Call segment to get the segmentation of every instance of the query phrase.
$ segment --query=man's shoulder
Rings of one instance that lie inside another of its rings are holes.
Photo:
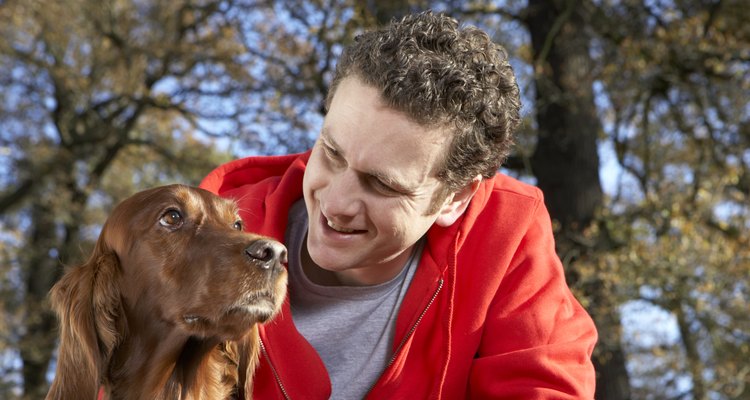
[[[492,179],[492,191],[494,196],[515,196],[524,198],[533,203],[543,202],[543,195],[541,190],[532,184],[524,182],[516,178],[500,173],[499,173]]]
[[[507,238],[523,236],[528,229],[533,220],[544,217],[545,213],[544,199],[541,190],[531,184],[503,174],[498,173],[492,178],[486,180],[480,187],[465,214],[458,231],[464,232],[466,239],[485,243],[489,240],[499,240],[503,242],[508,242]]]
[[[493,220],[501,219],[505,221],[517,221],[524,220],[535,214],[540,207],[544,208],[544,199],[541,189],[531,184],[498,172],[493,178],[486,181],[475,197],[475,207],[474,212],[483,216],[475,215],[478,220],[488,219]]]

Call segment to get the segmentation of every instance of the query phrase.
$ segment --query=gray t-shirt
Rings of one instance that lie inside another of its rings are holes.
[[[301,250],[307,233],[308,219],[304,201],[300,200],[294,204],[290,211],[286,239],[289,255],[289,291],[293,321],[300,332],[316,350],[323,360],[332,382],[332,399],[350,400],[363,398],[381,375],[391,356],[396,319],[400,305],[416,270],[421,255],[424,239],[419,241],[401,273],[388,282],[372,286],[322,286],[311,282],[303,272],[301,264]]]

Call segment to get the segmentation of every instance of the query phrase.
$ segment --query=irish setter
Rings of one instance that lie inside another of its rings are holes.
[[[173,184],[139,192],[118,205],[105,223],[94,250],[87,262],[68,271],[51,290],[51,303],[60,320],[61,332],[56,374],[47,399],[205,399],[250,398],[251,379],[258,356],[258,323],[268,321],[278,310],[286,295],[286,248],[276,241],[244,232],[235,203],[200,189]]]

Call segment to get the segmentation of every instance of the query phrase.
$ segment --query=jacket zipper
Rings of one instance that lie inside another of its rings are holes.
[[[436,298],[443,286],[445,280],[441,279],[438,282],[438,286],[427,304],[415,322],[397,347],[388,363],[385,367],[381,375],[393,364],[407,340],[411,337],[422,320],[424,316],[434,302]],[[273,365],[264,345],[263,340],[259,338],[260,349],[264,356],[268,359],[268,363],[284,397],[287,400],[291,400],[283,384],[277,371]],[[373,385],[369,388],[365,397],[369,394],[376,385],[380,378],[380,375]]]
[[[407,341],[413,334],[423,318],[426,313],[432,305],[443,286],[444,280],[440,279],[438,282],[438,286],[436,290],[433,294],[428,303],[421,313],[416,321],[412,326],[405,336],[401,341],[394,352],[390,360],[383,370],[378,378],[368,390],[365,396],[365,399],[367,397],[385,372],[395,361],[401,350]]]
[[[291,400],[291,399],[286,390],[283,384],[277,371],[273,365],[264,345],[263,340],[259,337],[259,342],[261,351],[268,361],[268,363],[275,378],[285,399],[287,400]]]

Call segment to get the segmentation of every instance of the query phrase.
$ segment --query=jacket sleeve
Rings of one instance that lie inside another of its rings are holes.
[[[598,335],[592,320],[573,295],[566,284],[561,263],[556,254],[550,220],[547,210],[540,200],[525,233],[521,237],[514,254],[489,308],[479,349],[471,368],[468,397],[476,399],[592,399],[594,394],[595,376],[591,355]]]

